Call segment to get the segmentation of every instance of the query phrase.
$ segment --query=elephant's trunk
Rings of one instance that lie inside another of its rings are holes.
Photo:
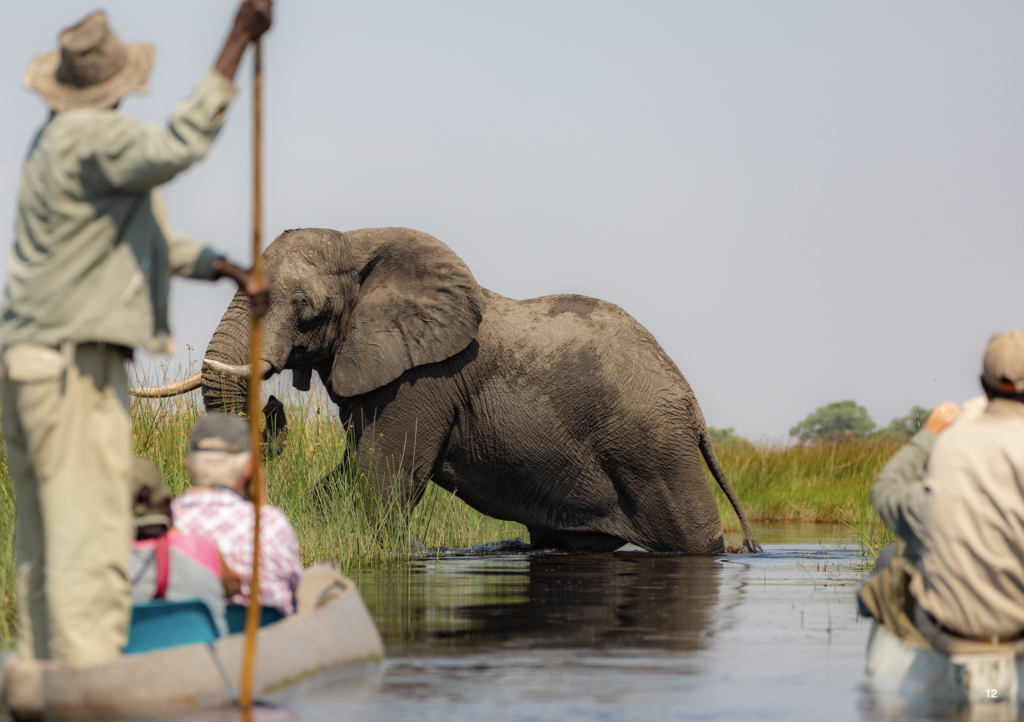
[[[237,294],[226,311],[212,337],[206,352],[202,373],[202,393],[207,411],[216,410],[239,414],[248,412],[247,390],[251,366],[248,362],[251,321],[249,301],[243,295]],[[263,409],[265,424],[263,435],[266,453],[272,456],[284,449],[287,437],[287,421],[283,404],[275,396],[271,396]],[[274,369],[268,360],[261,360],[258,372],[264,377]]]
[[[249,300],[242,294],[238,292],[225,312],[210,341],[204,358],[211,363],[205,363],[202,372],[202,391],[206,410],[219,410],[231,413],[247,413],[247,377],[236,372],[249,362],[249,344],[251,329]]]

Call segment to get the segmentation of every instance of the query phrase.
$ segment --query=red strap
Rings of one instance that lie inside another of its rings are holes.
[[[168,584],[169,574],[169,555],[170,551],[169,542],[169,534],[164,534],[156,539],[155,558],[157,576],[156,585],[155,599],[161,599],[165,596]]]

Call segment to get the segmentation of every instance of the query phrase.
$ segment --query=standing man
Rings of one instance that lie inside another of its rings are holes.
[[[254,313],[263,314],[268,304],[268,288],[216,253],[169,227],[156,188],[203,157],[219,130],[235,91],[231,83],[245,48],[271,26],[271,0],[243,0],[215,67],[207,73],[191,96],[177,106],[165,127],[146,125],[115,111],[120,99],[130,92],[145,92],[155,52],[151,44],[122,44],[99,11],[60,34],[60,49],[35,57],[26,75],[25,86],[40,93],[53,112],[32,144],[21,175],[15,238],[0,315],[2,427],[18,506],[17,559],[20,658],[52,659],[75,666],[99,663],[117,656],[125,645],[130,609],[130,588],[126,572],[133,527],[130,497],[131,453],[126,364],[136,347],[158,353],[172,350],[167,321],[169,274],[212,280],[229,276],[251,297]]]

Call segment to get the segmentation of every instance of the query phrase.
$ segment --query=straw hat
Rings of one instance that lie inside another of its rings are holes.
[[[155,50],[152,44],[123,44],[109,27],[104,12],[96,11],[74,26],[60,33],[60,49],[38,55],[33,59],[23,80],[24,86],[41,94],[51,109],[57,112],[80,109],[112,107],[124,96],[131,92],[148,93],[148,76],[154,60]]]

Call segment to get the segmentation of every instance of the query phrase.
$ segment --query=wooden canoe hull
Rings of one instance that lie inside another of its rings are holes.
[[[238,634],[219,639],[211,644],[198,644],[121,657],[108,663],[86,668],[65,668],[49,662],[22,661],[14,654],[8,659],[4,676],[4,692],[9,710],[18,718],[58,715],[138,714],[206,709],[230,705],[237,701],[244,649],[244,635]],[[254,693],[258,699],[343,665],[378,664],[384,657],[383,641],[353,582],[343,578],[346,590],[319,609],[284,619],[259,630]]]
[[[940,652],[912,645],[898,638],[879,623],[873,622],[866,653],[866,672],[875,688],[895,695],[910,702],[989,703],[1017,705],[1024,702],[1024,661],[1010,652],[947,655]]]

